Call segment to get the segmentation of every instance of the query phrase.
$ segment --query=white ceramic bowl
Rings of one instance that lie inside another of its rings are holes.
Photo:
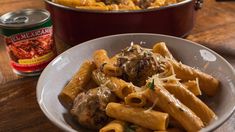
[[[85,42],[74,47],[66,51],[54,59],[45,69],[42,73],[39,79],[37,86],[37,100],[42,110],[47,117],[56,125],[62,129],[66,131],[72,131],[87,132],[87,130],[82,129],[79,125],[75,123],[67,113],[68,113],[65,109],[60,103],[57,97],[60,92],[65,85],[71,78],[73,74],[77,71],[83,61],[91,58],[93,51],[100,49],[106,49],[110,56],[118,52],[122,49],[130,45],[131,42],[140,43],[141,41],[142,46],[151,48],[156,42],[165,41],[170,50],[176,58],[184,63],[193,67],[198,68],[204,72],[212,75],[220,80],[221,84],[221,89],[215,97],[205,99],[206,103],[214,110],[218,117],[218,120],[214,121],[208,126],[202,129],[203,132],[208,131],[215,129],[219,126],[229,118],[233,112],[235,108],[235,72],[230,64],[223,58],[219,55],[213,51],[205,47],[195,43],[189,41],[174,37],[162,35],[152,34],[141,34],[125,34],[109,36],[96,39]]]

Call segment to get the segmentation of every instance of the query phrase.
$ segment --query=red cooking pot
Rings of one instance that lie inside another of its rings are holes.
[[[54,3],[49,0],[45,0],[47,10],[51,13],[51,16],[53,23],[56,35],[62,40],[66,43],[71,45],[75,45],[88,40],[99,37],[108,35],[124,33],[154,33],[170,35],[174,36],[183,37],[187,35],[192,29],[194,25],[195,19],[195,14],[196,10],[200,8],[202,4],[202,0],[185,0],[176,4],[169,5],[169,6],[152,9],[148,9],[131,11],[103,11],[83,9],[79,9],[65,6]]]

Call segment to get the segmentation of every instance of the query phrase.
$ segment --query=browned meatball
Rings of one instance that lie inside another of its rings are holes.
[[[106,106],[109,102],[114,102],[116,99],[115,95],[106,87],[97,87],[99,88],[91,89],[85,93],[85,92],[80,93],[75,99],[74,102],[73,108],[71,109],[71,113],[77,120],[81,125],[90,129],[99,129],[105,125],[109,120],[109,117],[105,114],[105,110]]]
[[[120,52],[122,53],[118,56],[118,60],[117,64],[122,70],[122,74],[123,72],[122,78],[126,81],[134,82],[133,83],[134,85],[141,86],[145,85],[147,79],[153,75],[157,73],[163,72],[162,71],[160,63],[162,62],[158,61],[158,58],[162,57],[161,56],[156,54],[153,54],[151,50],[143,48],[138,45],[133,45]]]

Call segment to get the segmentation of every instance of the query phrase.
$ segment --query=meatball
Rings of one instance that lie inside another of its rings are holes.
[[[105,109],[107,104],[110,102],[114,102],[116,99],[115,95],[106,87],[102,87],[104,86],[93,89],[91,89],[85,93],[85,92],[80,93],[75,99],[74,102],[73,108],[71,109],[71,113],[75,118],[81,125],[90,129],[99,129],[105,125],[110,119],[109,118],[105,113]]]
[[[143,48],[137,45],[133,45],[129,47],[122,51],[118,58],[117,64],[122,70],[122,74],[123,72],[122,78],[126,81],[134,82],[133,83],[134,85],[141,86],[145,85],[147,79],[153,75],[157,73],[163,72],[160,64],[161,62],[159,61],[161,57],[156,54],[153,54],[151,50]]]

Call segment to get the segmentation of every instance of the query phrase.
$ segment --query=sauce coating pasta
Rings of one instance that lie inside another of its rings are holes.
[[[101,132],[147,132],[170,131],[198,131],[217,118],[213,110],[203,102],[197,96],[203,95],[208,96],[214,96],[219,88],[219,80],[210,75],[178,62],[172,55],[164,42],[161,42],[154,45],[152,49],[145,48],[135,44],[131,45],[112,57],[108,56],[108,52],[103,49],[97,50],[94,52],[92,60],[85,62],[74,76],[67,86],[61,92],[59,99],[64,106],[73,106],[67,108],[81,126]],[[114,70],[104,71],[106,66],[110,67]],[[211,84],[216,84],[212,87],[209,87],[204,83]],[[171,126],[172,122],[179,125]],[[68,95],[70,101],[63,95]],[[76,78],[86,76],[79,80]]]

